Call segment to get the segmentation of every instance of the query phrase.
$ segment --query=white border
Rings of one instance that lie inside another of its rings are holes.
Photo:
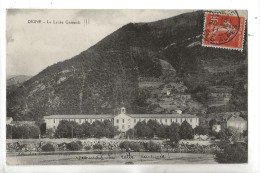
[[[159,1],[153,0],[131,0],[126,1],[120,0],[105,0],[87,1],[73,0],[69,1],[59,0],[45,0],[40,1],[32,0],[0,0],[0,32],[0,51],[1,55],[0,62],[0,116],[0,133],[1,137],[0,154],[0,172],[34,172],[60,172],[64,173],[71,172],[140,172],[201,172],[227,172],[229,173],[234,172],[238,173],[253,172],[260,172],[260,168],[259,149],[260,145],[259,140],[260,135],[259,130],[260,121],[259,120],[260,113],[259,109],[260,107],[259,78],[260,80],[259,71],[260,64],[259,57],[259,33],[260,29],[259,24],[259,9],[260,5],[258,0],[252,0],[248,1],[244,0],[220,0],[216,1],[204,0],[180,0],[182,1],[164,0]],[[35,166],[5,166],[5,135],[6,105],[5,100],[6,96],[5,83],[6,85],[5,54],[6,47],[5,32],[5,8],[12,8],[59,9],[142,9],[237,9],[248,10],[248,23],[249,73],[249,83],[248,87],[249,101],[248,105],[249,109],[249,164],[233,165],[151,165],[135,165],[131,166],[127,165],[115,166],[108,165],[104,166]]]

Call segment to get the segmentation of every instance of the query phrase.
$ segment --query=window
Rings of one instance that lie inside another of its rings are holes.
[[[190,122],[192,123],[192,118],[190,118]]]
[[[171,124],[173,121],[173,119],[171,119]]]
[[[90,119],[90,123],[92,123],[92,119]]]
[[[139,119],[139,122],[141,122],[141,119]]]
[[[85,118],[85,123],[87,121]]]
[[[136,119],[134,119],[134,123],[136,123]]]
[[[124,119],[122,119],[122,123],[124,123]]]
[[[116,123],[119,123],[119,119],[116,119]]]
[[[128,128],[130,128],[130,125],[128,125]]]
[[[162,119],[160,119],[160,123],[162,123]]]
[[[79,119],[79,123],[81,123],[81,119]]]
[[[167,119],[165,119],[166,124],[167,123]]]
[[[122,125],[122,129],[126,128],[124,127],[126,126]]]
[[[128,123],[130,123],[130,119],[128,119]]]
[[[177,117],[175,120],[176,124],[177,122]]]
[[[57,127],[53,126],[54,129]]]
[[[53,122],[55,123],[55,118]]]

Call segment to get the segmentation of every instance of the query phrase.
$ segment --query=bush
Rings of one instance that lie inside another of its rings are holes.
[[[133,150],[135,152],[139,152],[144,150],[144,148],[143,144],[139,143],[133,143],[131,146],[131,150]]]
[[[248,154],[245,147],[242,145],[238,143],[234,143],[236,144],[230,144],[225,146],[223,152],[216,153],[216,158],[215,158],[217,162],[222,163],[246,163],[248,160]]]
[[[129,151],[129,149],[132,151],[136,152],[140,152],[140,151],[144,150],[144,145],[140,143],[136,142],[134,142],[124,141],[120,143],[119,146],[120,148],[125,150],[128,151]]]
[[[94,144],[93,146],[93,150],[94,149],[102,150],[103,148],[103,146],[102,145],[98,143],[99,144]]]
[[[85,146],[85,148],[84,149],[88,151],[89,150],[91,150],[91,146]]]
[[[131,147],[131,143],[128,141],[124,141],[119,144],[120,149],[125,149],[127,152]]]
[[[150,152],[160,152],[161,150],[161,148],[160,144],[158,144],[154,142],[150,141],[151,142],[148,142],[146,146],[146,150]]]
[[[43,151],[55,151],[55,147],[52,145],[54,144],[48,143],[42,146],[42,148]]]
[[[75,141],[71,142],[67,145],[67,148],[72,151],[77,151],[82,149],[83,147],[80,141],[74,142]]]

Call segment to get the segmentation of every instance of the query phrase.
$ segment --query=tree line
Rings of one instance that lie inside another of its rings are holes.
[[[181,123],[183,124],[179,125],[179,124],[174,122],[169,125],[165,125],[161,124],[155,120],[149,120],[148,122],[142,121],[137,123],[133,129],[129,129],[126,133],[126,136],[130,138],[150,139],[153,138],[169,139],[173,142],[178,143],[180,139],[193,139],[194,134],[195,130],[192,127],[186,120]]]
[[[40,129],[37,125],[33,125],[25,124],[24,125],[16,126],[7,125],[6,128],[6,138],[9,139],[28,139],[33,138],[31,139],[39,138],[40,133]]]
[[[89,137],[99,138],[103,137],[112,138],[116,135],[120,133],[119,132],[114,126],[112,122],[108,120],[100,121],[96,121],[91,124],[88,122],[81,124],[73,121],[61,120],[57,128],[54,133],[54,137],[61,138],[71,138],[75,137],[80,138],[84,138],[86,137],[91,138]],[[49,136],[51,136],[50,133]]]

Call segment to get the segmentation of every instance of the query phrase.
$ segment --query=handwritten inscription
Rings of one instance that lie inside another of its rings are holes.
[[[114,154],[114,156],[111,154],[107,155],[109,156],[104,156],[103,154],[92,156],[76,156],[76,159],[81,160],[85,160],[89,159],[94,160],[92,159],[96,160],[100,160],[115,159],[123,159],[121,160],[130,159],[136,159],[140,158],[145,159],[149,158],[160,159],[165,159],[165,156],[163,154],[159,155],[152,155],[154,154],[149,155],[145,155],[135,156],[130,154],[132,153],[125,153],[127,154],[123,154],[118,157],[117,158]]]

